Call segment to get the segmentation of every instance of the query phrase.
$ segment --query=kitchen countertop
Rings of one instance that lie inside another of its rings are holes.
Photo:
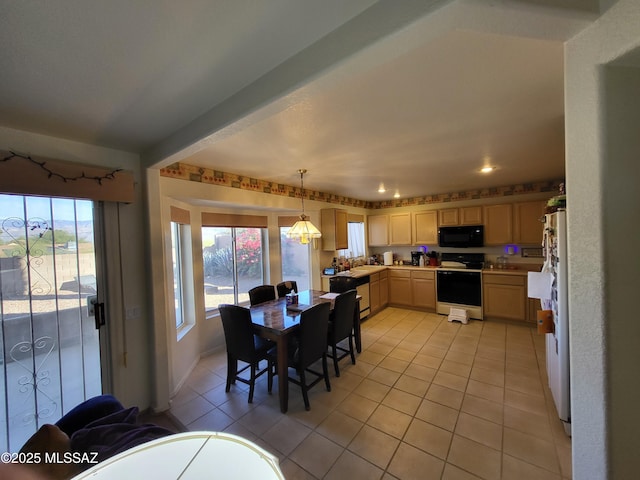
[[[399,270],[420,271],[428,270],[429,271],[437,271],[441,267],[428,266],[396,265],[385,266],[381,265],[366,265],[364,266],[354,267],[350,270],[345,272],[341,272],[335,275],[322,275],[328,278],[335,276],[348,276],[354,278],[360,278],[389,269]],[[522,275],[526,276],[529,271],[540,271],[541,265],[533,264],[520,264],[516,266],[514,265],[506,269],[495,269],[486,268],[481,271],[487,273],[505,275]]]

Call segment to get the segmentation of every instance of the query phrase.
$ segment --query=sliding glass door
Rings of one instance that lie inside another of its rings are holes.
[[[62,415],[81,402],[102,392],[99,331],[93,316],[89,317],[88,300],[97,294],[96,251],[94,239],[94,214],[92,201],[0,194],[0,371],[0,451],[17,452],[27,439],[44,423],[55,423]]]

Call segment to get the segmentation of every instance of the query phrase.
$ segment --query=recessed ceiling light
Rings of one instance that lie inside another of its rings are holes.
[[[400,194],[397,190],[394,195],[394,198],[400,198]]]
[[[486,166],[479,170],[483,173],[489,173],[491,172],[496,168],[491,166]]]
[[[386,190],[383,183],[380,183],[378,190],[378,193],[385,193],[386,191]]]

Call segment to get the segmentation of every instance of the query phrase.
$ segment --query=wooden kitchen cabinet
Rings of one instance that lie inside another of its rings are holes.
[[[412,245],[411,228],[411,217],[409,212],[404,213],[395,213],[389,215],[389,245]]]
[[[322,249],[326,251],[334,251],[348,248],[348,214],[346,210],[340,209],[321,209],[321,217]]]
[[[411,278],[409,270],[392,270],[394,269],[388,271],[388,280],[389,304],[404,306],[412,306],[412,299]]]
[[[438,245],[438,211],[434,210],[428,210],[414,213],[413,220],[413,245]]]
[[[483,314],[485,319],[490,318],[496,318],[523,321],[527,321],[528,317],[528,304],[526,278],[524,275],[514,275],[483,273]]]
[[[438,213],[438,220],[439,226],[477,225],[482,224],[483,214],[482,206],[472,206],[470,207],[464,207],[439,210]]]
[[[382,309],[386,307],[389,303],[389,292],[388,271],[386,270],[381,272],[380,273],[380,308]]]
[[[539,245],[542,240],[543,223],[539,220],[544,216],[547,200],[542,201],[524,202],[514,204],[513,239],[514,243],[523,244],[532,244]]]
[[[381,309],[380,296],[380,273],[370,274],[369,292],[370,308],[370,314],[372,315],[376,313]]]
[[[500,204],[496,205],[483,206],[485,245],[505,245],[513,242],[513,204]]]
[[[435,311],[436,307],[435,271],[411,271],[412,306],[423,309],[427,309]]]
[[[389,232],[389,215],[367,215],[368,246],[387,246],[389,243],[388,230]]]

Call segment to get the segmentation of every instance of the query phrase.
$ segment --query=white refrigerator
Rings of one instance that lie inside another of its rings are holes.
[[[549,385],[559,417],[564,423],[566,434],[571,435],[570,383],[569,378],[570,365],[569,358],[569,335],[567,239],[566,210],[560,210],[554,213],[545,215],[542,245],[543,249],[544,263],[541,273],[533,279],[539,284],[547,284],[549,288],[538,288],[537,293],[532,294],[532,286],[530,281],[529,297],[540,298],[542,310],[551,310],[553,314],[553,320],[552,333],[546,333],[546,366]]]

